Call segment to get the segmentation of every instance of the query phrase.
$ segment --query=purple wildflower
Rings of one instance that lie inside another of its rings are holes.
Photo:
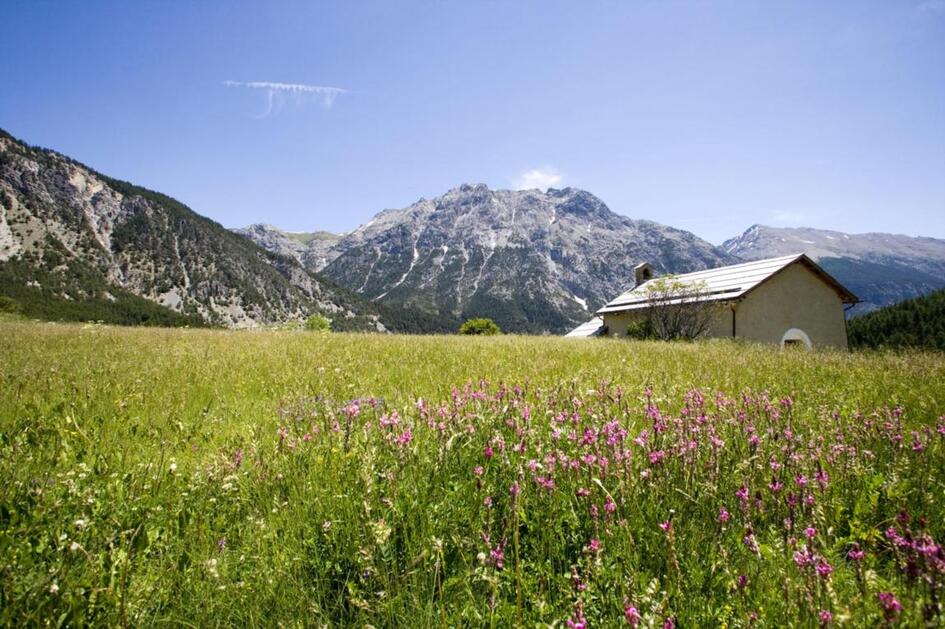
[[[891,621],[895,619],[901,611],[901,605],[892,592],[881,592],[877,595],[885,617],[886,621]]]

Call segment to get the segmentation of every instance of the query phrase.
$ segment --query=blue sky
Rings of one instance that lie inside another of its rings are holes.
[[[0,48],[0,127],[33,144],[54,148],[107,173],[169,194],[229,227],[267,221],[291,230],[349,231],[381,210],[436,196],[463,182],[484,182],[496,188],[578,186],[599,195],[615,212],[684,228],[717,243],[756,223],[945,237],[945,0],[869,2],[338,2],[20,2],[5,0]]]

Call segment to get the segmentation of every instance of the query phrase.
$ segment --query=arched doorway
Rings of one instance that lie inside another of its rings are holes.
[[[786,331],[782,337],[781,342],[781,349],[788,348],[812,349],[812,344],[810,338],[804,331],[798,328],[791,328]]]

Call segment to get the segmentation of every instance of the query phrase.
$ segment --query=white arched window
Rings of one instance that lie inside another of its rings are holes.
[[[810,338],[804,331],[798,328],[791,328],[786,331],[782,337],[781,342],[781,348],[799,348],[812,349],[812,344]]]

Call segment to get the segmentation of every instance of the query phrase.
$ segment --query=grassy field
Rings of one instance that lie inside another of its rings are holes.
[[[945,584],[945,355],[934,353],[798,353],[720,342],[677,344],[525,337],[463,338],[119,328],[4,321],[0,331],[0,625],[363,626],[701,626],[940,625]]]

